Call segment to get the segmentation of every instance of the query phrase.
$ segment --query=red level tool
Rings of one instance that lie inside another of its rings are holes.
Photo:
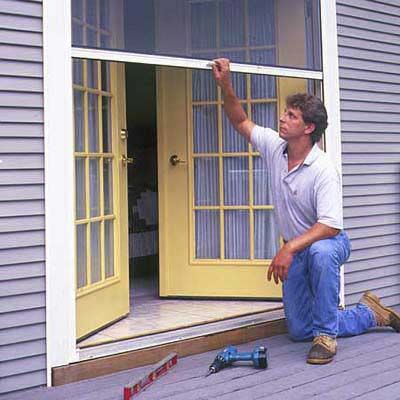
[[[133,396],[146,388],[151,384],[159,377],[163,375],[170,369],[177,364],[178,357],[176,353],[172,353],[166,357],[156,364],[151,371],[146,373],[142,377],[135,381],[125,386],[123,394],[124,396],[124,400],[130,400],[132,396]]]

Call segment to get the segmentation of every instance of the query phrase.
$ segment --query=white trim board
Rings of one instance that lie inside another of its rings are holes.
[[[151,55],[129,52],[112,50],[95,49],[72,47],[72,57],[79,58],[85,58],[109,61],[126,62],[166,66],[171,66],[195,69],[211,69],[210,60],[186,58],[175,57],[167,56]],[[288,68],[276,66],[268,66],[234,63],[230,63],[230,68],[232,72],[247,73],[276,76],[320,80],[324,79],[321,71],[313,71],[304,69]]]
[[[46,284],[46,333],[48,385],[51,385],[51,369],[56,366],[65,365],[80,359],[76,347],[75,316],[75,297],[74,194],[74,183],[72,77],[71,69],[72,57],[102,59],[112,61],[146,63],[204,69],[210,69],[209,61],[147,55],[131,53],[75,48],[71,48],[71,0],[43,0],[44,63],[45,157]],[[232,70],[236,72],[253,73],[324,80],[325,103],[328,110],[330,124],[327,133],[327,152],[341,171],[341,153],[340,130],[336,9],[335,0],[323,0],[321,4],[321,15],[323,58],[323,73],[318,71],[299,70],[287,68],[256,66],[232,63]]]
[[[74,191],[73,124],[71,50],[70,0],[59,1],[43,0],[44,110],[45,176],[45,219],[46,261],[46,320],[47,384],[51,386],[51,370],[54,366],[67,364],[76,358],[75,337],[75,313],[74,234]]]
[[[321,0],[321,19],[322,41],[322,53],[324,77],[323,84],[324,102],[328,115],[328,126],[325,137],[326,143],[326,150],[331,159],[342,177],[342,161],[341,138],[340,103],[338,51],[337,33],[336,10],[336,0]],[[344,268],[342,265],[340,273],[340,302],[343,307],[345,305],[344,290]]]

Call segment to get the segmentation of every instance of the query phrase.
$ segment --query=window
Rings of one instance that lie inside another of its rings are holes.
[[[321,67],[319,4],[318,0],[135,0],[72,0],[73,46],[103,49],[109,49],[148,54],[207,59],[217,56],[227,56],[234,61],[259,65],[270,65],[317,69]]]

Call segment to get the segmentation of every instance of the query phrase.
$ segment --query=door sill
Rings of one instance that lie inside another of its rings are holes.
[[[56,386],[80,380],[92,378],[158,362],[162,358],[172,352],[177,352],[180,357],[191,355],[222,348],[229,344],[240,344],[286,332],[283,307],[262,313],[240,317],[172,331],[95,346],[77,350],[78,362],[52,369],[52,384]]]

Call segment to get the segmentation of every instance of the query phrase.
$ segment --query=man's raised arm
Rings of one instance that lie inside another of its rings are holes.
[[[221,58],[219,59],[213,60],[213,74],[217,84],[221,88],[224,104],[224,110],[230,122],[239,133],[249,141],[251,137],[251,132],[255,124],[250,120],[248,118],[233,89],[230,76],[230,64],[229,59]]]

